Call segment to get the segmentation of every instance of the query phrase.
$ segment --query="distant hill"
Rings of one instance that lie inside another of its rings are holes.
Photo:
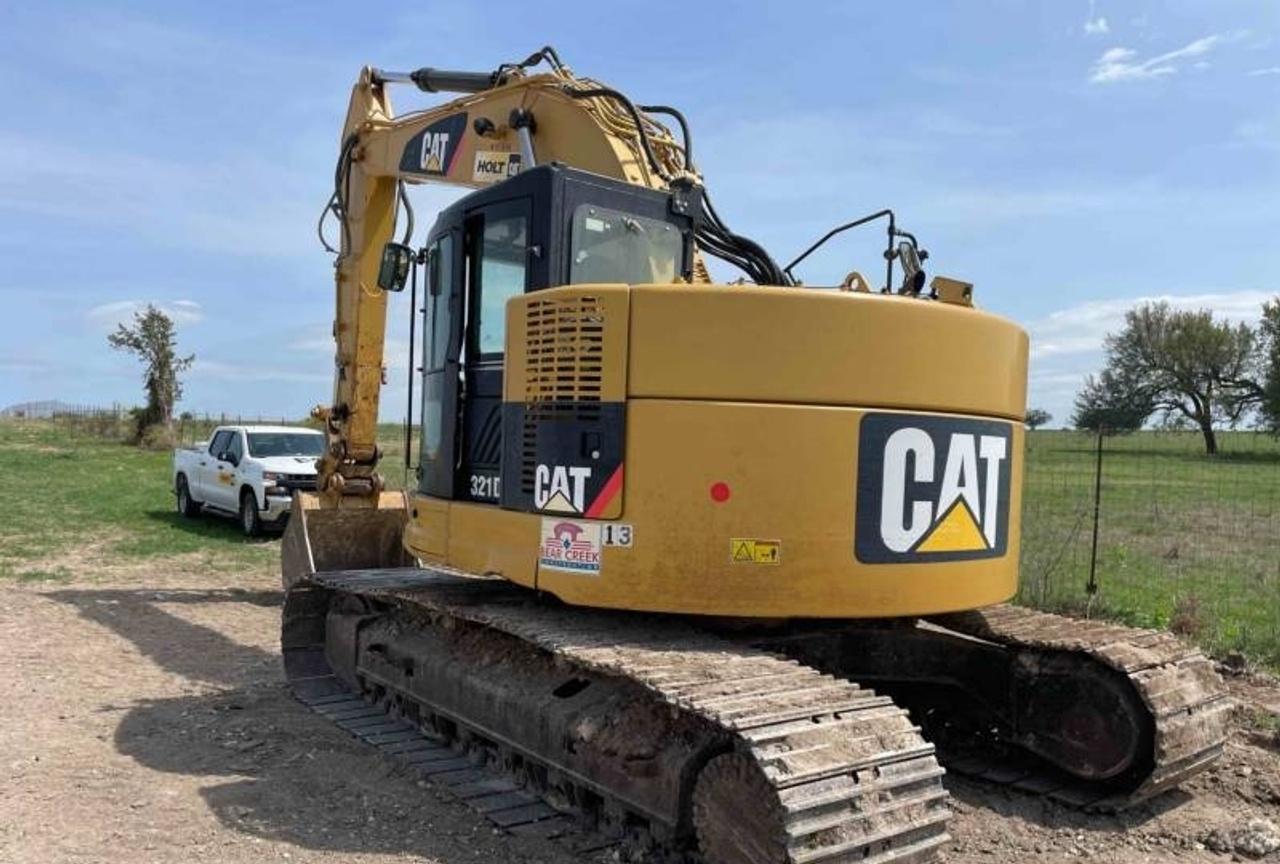
[[[0,417],[13,418],[19,417],[45,419],[52,417],[55,413],[62,413],[70,411],[78,407],[58,400],[45,400],[13,404],[0,410]]]

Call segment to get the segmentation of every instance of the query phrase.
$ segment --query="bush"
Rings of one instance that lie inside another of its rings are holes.
[[[176,446],[176,436],[172,426],[158,423],[144,428],[138,436],[137,443],[140,448],[150,450],[170,450]]]

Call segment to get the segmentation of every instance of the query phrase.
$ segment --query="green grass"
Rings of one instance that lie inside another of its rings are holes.
[[[273,534],[253,541],[243,537],[235,521],[211,516],[188,520],[176,513],[170,481],[171,452],[142,450],[110,437],[118,430],[92,432],[84,422],[0,421],[0,460],[9,490],[0,527],[0,576],[30,583],[95,577],[92,569],[164,556],[197,554],[203,568],[230,573],[247,568],[276,567],[279,541]],[[400,488],[403,476],[403,426],[386,425],[379,430],[384,442],[384,469],[389,487]]]
[[[1280,666],[1280,441],[1258,433],[1220,433],[1220,455],[1206,457],[1199,434],[1146,432],[1105,439],[1095,597],[1088,594],[1096,439],[1080,433],[1046,431],[1029,434],[1024,494],[1021,602],[1045,608],[1091,612],[1141,626],[1170,627],[1220,653],[1237,649],[1272,666]]]
[[[212,566],[231,568],[247,565],[265,566],[277,554],[271,541],[248,541],[239,534],[234,521],[211,518],[184,520],[176,513],[170,486],[170,453],[150,451],[90,436],[51,423],[31,422],[0,422],[0,459],[11,494],[6,496],[4,519],[0,521],[0,576],[32,581],[92,577],[96,574],[84,571],[100,565],[152,557],[197,553]]]

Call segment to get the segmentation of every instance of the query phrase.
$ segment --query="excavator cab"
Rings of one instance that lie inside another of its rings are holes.
[[[571,284],[667,284],[690,279],[694,265],[694,214],[701,208],[696,187],[664,193],[554,164],[530,169],[492,187],[468,195],[441,213],[427,238],[427,289],[422,347],[423,362],[419,491],[433,498],[508,505],[516,504],[501,476],[504,445],[516,430],[504,426],[502,407],[507,301],[519,295]]]

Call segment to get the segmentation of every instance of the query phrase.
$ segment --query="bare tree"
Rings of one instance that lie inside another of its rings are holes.
[[[137,433],[140,438],[148,427],[159,425],[167,429],[172,424],[174,403],[182,396],[182,387],[179,375],[190,367],[194,360],[194,354],[183,357],[177,356],[175,327],[171,318],[151,303],[143,310],[135,312],[132,325],[119,324],[116,331],[107,336],[110,347],[135,354],[143,363],[147,404],[138,420]]]

